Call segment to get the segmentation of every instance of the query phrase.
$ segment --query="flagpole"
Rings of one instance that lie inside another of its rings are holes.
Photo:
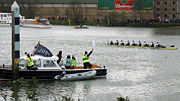
[[[32,57],[39,46],[40,42],[38,42],[38,43],[35,47],[35,48],[32,53],[31,55]]]

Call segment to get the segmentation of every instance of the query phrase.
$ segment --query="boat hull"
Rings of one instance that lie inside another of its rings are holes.
[[[10,27],[12,25],[9,23],[0,23],[0,27]]]
[[[44,29],[48,28],[52,28],[52,26],[51,25],[47,25],[37,24],[22,24],[22,27],[29,28],[46,28]]]
[[[81,80],[86,80],[95,78],[96,72],[95,70],[90,70],[92,71],[89,71],[81,73],[67,74],[64,72],[66,74],[62,75],[58,75],[54,78],[57,79],[58,79],[62,81],[68,81]]]
[[[18,75],[19,73],[18,77],[20,78],[23,77],[25,79],[32,79],[34,77],[38,79],[54,79],[55,76],[60,75],[65,71],[67,75],[68,74],[80,73],[87,72],[92,70],[96,70],[96,75],[94,76],[99,77],[105,77],[107,73],[107,70],[104,68],[100,68],[102,69],[63,69],[65,70],[61,69],[54,69],[42,70],[38,69],[40,70],[34,70],[20,69]],[[2,68],[0,68],[0,79],[11,79],[13,78],[13,74],[12,69]]]
[[[121,45],[112,45],[106,44],[109,46],[123,47],[130,48],[138,48],[151,49],[155,49],[168,50],[177,50],[177,48],[173,48],[171,47],[167,48],[159,47],[149,47],[135,46],[127,46],[123,45],[125,46]]]

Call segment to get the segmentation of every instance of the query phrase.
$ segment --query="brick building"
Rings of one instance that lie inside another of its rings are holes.
[[[82,12],[78,12],[84,17],[82,18],[87,18],[91,19],[95,17],[98,17],[105,16],[111,13],[114,13],[119,15],[123,13],[126,13],[127,17],[125,18],[130,19],[145,19],[161,17],[163,19],[169,19],[171,18],[180,19],[180,0],[152,0],[154,1],[154,5],[153,10],[109,10],[98,10],[98,0],[15,0],[19,3],[17,4],[23,5],[23,10],[21,7],[21,13],[24,13],[21,15],[30,16],[30,15],[37,16],[49,17],[52,16],[62,16],[66,15],[68,17],[74,16],[72,14],[72,8],[76,9],[77,11],[79,10]],[[11,5],[13,1],[11,0],[0,0],[0,7],[1,9],[3,4],[5,8],[5,6],[10,9]],[[34,11],[35,11],[35,15],[32,14],[30,13]],[[138,1],[141,3],[140,1],[144,1],[142,0],[135,0],[133,1]]]
[[[171,18],[176,19],[180,19],[180,0],[154,0],[154,16],[155,18],[160,17],[162,19],[173,19]]]

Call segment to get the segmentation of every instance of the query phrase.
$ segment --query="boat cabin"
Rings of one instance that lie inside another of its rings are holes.
[[[0,12],[0,24],[11,24],[12,22],[12,18],[11,13],[4,13]],[[20,21],[22,21],[26,18],[25,17],[20,15]]]
[[[48,57],[36,56],[32,56],[32,59],[34,63],[34,66],[38,68],[39,69],[62,69],[58,63],[56,62],[58,59],[59,58],[54,56],[52,57]],[[21,57],[20,60],[19,65],[20,69],[26,69],[27,64],[26,61],[27,56],[23,57]]]

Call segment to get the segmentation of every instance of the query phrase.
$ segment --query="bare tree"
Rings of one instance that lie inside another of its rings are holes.
[[[120,18],[120,22],[125,23],[126,23],[127,19],[127,13],[123,11],[122,10],[122,14],[121,12],[119,16]]]
[[[11,12],[11,8],[10,8],[13,2],[11,1],[4,0],[0,0],[0,12]]]
[[[37,8],[38,10],[37,4],[37,0],[25,0],[27,1],[20,0],[16,0],[20,6],[21,14],[23,15],[27,18],[33,18],[36,16]],[[35,3],[36,1],[36,5]]]
[[[72,20],[76,23],[74,24],[78,24],[82,23],[83,19],[83,13],[81,9],[82,8],[80,3],[79,0],[71,0],[69,4],[70,5],[70,9],[72,14],[71,19],[74,19]]]

